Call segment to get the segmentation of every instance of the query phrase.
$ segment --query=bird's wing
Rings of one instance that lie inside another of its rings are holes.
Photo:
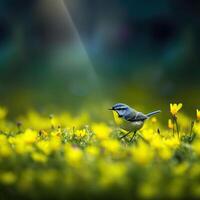
[[[135,112],[137,113],[130,113],[130,114],[125,116],[125,119],[128,121],[132,122],[143,121],[147,119],[147,116],[140,112]]]

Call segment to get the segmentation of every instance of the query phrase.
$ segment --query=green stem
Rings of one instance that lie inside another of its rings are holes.
[[[175,116],[174,118],[176,126],[177,134],[179,139],[179,128],[178,124],[177,119]]]
[[[138,132],[138,134],[145,143],[149,144],[149,141],[147,140]]]
[[[173,135],[174,137],[175,128],[174,130],[175,119],[173,115],[172,117],[173,129]]]
[[[190,136],[192,135],[194,125],[194,121],[191,122],[191,123]]]

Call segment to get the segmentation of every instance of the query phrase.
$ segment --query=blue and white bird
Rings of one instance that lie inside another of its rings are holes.
[[[127,105],[122,103],[118,103],[108,110],[113,110],[114,119],[117,125],[122,129],[128,132],[120,138],[122,138],[126,137],[128,135],[132,132],[134,133],[132,138],[130,139],[132,140],[138,130],[140,130],[143,126],[145,121],[152,116],[156,114],[161,112],[160,110],[154,111],[147,114],[143,114],[142,112],[139,112]]]

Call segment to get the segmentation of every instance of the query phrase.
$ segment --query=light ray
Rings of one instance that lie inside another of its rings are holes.
[[[97,84],[98,80],[98,78],[93,65],[86,50],[79,34],[76,27],[68,10],[66,3],[65,4],[64,0],[59,0],[62,7],[63,8],[66,15],[67,20],[68,18],[69,25],[71,28],[74,35],[76,39],[76,47],[74,48],[78,48],[79,55],[77,55],[77,58],[83,59],[82,61],[83,63],[82,67],[83,66],[84,66],[89,74],[88,74],[92,80],[93,81]]]

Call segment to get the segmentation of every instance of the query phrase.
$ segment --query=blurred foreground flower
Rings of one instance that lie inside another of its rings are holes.
[[[156,117],[152,117],[152,120],[151,118],[152,123],[156,123],[157,122],[157,118]]]
[[[14,173],[10,171],[6,172],[4,172],[0,174],[0,181],[5,184],[7,185],[11,185],[12,184],[16,181],[16,177]]]
[[[144,143],[145,142],[140,142],[136,148],[132,147],[131,152],[132,153],[132,157],[133,161],[142,166],[148,165],[152,160],[154,155],[154,151],[152,151],[150,150],[150,146]]]
[[[104,123],[96,123],[92,124],[91,128],[94,132],[96,135],[97,139],[100,139],[101,140],[109,138],[109,135],[111,131],[110,127],[108,126]]]
[[[103,161],[105,162],[100,162],[99,165],[100,174],[101,174],[99,182],[100,186],[104,188],[111,187],[113,185],[122,185],[124,184],[126,179],[126,175],[127,169],[123,163],[111,163],[107,162]]]
[[[65,148],[65,157],[68,164],[72,167],[79,167],[83,164],[82,162],[83,156],[83,152],[79,148],[71,146],[72,145],[66,145]]]
[[[171,119],[168,119],[168,127],[169,129],[173,129],[174,126]]]
[[[196,111],[196,115],[197,121],[200,121],[200,110],[197,109]]]
[[[62,199],[67,196],[70,200],[80,198],[80,194],[88,199],[100,198],[109,197],[124,199],[141,198],[151,199],[187,197],[195,198],[200,197],[199,187],[200,167],[200,123],[194,123],[194,127],[190,135],[190,123],[192,119],[183,113],[178,115],[180,137],[167,130],[176,128],[177,118],[176,114],[181,108],[182,104],[173,104],[169,106],[173,118],[168,120],[168,128],[160,123],[158,119],[154,118],[137,134],[134,141],[121,140],[118,138],[119,134],[119,130],[114,128],[106,122],[105,116],[102,116],[102,122],[97,122],[89,117],[89,113],[81,114],[75,117],[68,113],[59,114],[53,117],[50,122],[48,116],[43,116],[39,113],[33,111],[26,116],[21,118],[22,126],[17,128],[16,123],[8,121],[6,118],[0,120],[0,184],[1,188],[0,199],[2,193],[5,200],[11,195],[13,199],[20,199],[22,193],[28,199],[46,199],[47,195],[54,199]],[[199,110],[197,110],[197,119],[199,119]],[[187,194],[184,192],[187,187]]]
[[[47,162],[47,158],[44,154],[35,152],[33,153],[32,154],[32,159],[37,162],[42,163],[46,163]]]

